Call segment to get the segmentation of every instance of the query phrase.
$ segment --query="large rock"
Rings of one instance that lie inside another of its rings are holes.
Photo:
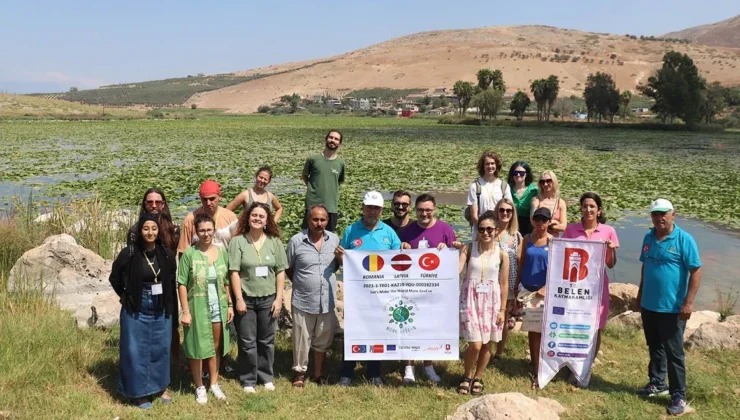
[[[635,328],[642,329],[641,313],[629,310],[614,317],[609,320],[609,325],[613,325],[631,328]]]
[[[108,281],[112,263],[104,259],[95,253],[77,244],[72,236],[65,234],[48,237],[41,245],[24,253],[10,271],[7,285],[8,291],[27,289],[42,290],[46,296],[51,297],[61,308],[72,311],[79,327],[84,328],[91,326],[110,326],[118,320],[120,309],[119,298],[112,289]]]
[[[702,324],[689,338],[684,345],[688,349],[723,349],[736,350],[740,349],[740,316],[733,316],[728,318],[723,322],[710,322]]]
[[[708,323],[718,323],[719,321],[720,314],[717,312],[706,310],[693,312],[689,320],[687,321],[684,334],[684,338],[685,342],[701,325]]]
[[[639,312],[640,308],[639,302],[637,300],[637,296],[639,289],[638,285],[623,283],[609,283],[610,305],[610,315],[613,316],[629,310]]]
[[[520,393],[510,393],[490,394],[473,399],[458,407],[452,415],[448,416],[448,420],[474,420],[483,419],[497,420],[526,419],[535,420],[539,419],[546,420],[559,419],[559,414],[565,410],[561,404],[554,400],[544,398],[532,399]]]
[[[292,284],[287,280],[284,291],[283,306],[278,319],[278,325],[280,329],[289,330],[292,328]],[[336,283],[337,287],[335,305],[335,315],[337,319],[337,334],[343,334],[344,320],[343,289],[343,281],[337,281]]]

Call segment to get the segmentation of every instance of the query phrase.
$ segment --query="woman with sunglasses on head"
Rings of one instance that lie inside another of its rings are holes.
[[[523,248],[519,263],[517,283],[514,288],[518,298],[529,295],[527,306],[530,310],[544,305],[544,301],[547,275],[549,245],[553,237],[548,231],[552,216],[549,208],[543,207],[535,210],[532,217],[533,225],[532,233],[523,237]],[[528,331],[528,339],[532,371],[530,377],[533,390],[538,388],[537,376],[541,338],[541,328],[535,328]],[[539,314],[540,324],[543,316]]]
[[[497,230],[494,240],[498,243],[501,249],[509,259],[509,272],[508,289],[506,305],[506,326],[502,331],[502,339],[497,343],[495,353],[493,357],[494,362],[500,360],[504,351],[508,335],[508,331],[514,328],[515,321],[512,317],[512,312],[515,307],[515,295],[514,288],[516,281],[518,270],[518,262],[520,258],[522,249],[522,237],[518,229],[518,220],[515,205],[511,200],[504,198],[497,205],[494,212]]]
[[[279,222],[283,210],[280,202],[276,196],[272,192],[265,190],[272,180],[273,174],[271,166],[265,165],[256,170],[254,186],[242,192],[233,199],[226,207],[227,209],[235,212],[237,208],[241,205],[245,211],[253,202],[260,202],[266,204],[273,213],[275,222]]]
[[[213,235],[215,231],[215,223],[209,215],[201,214],[195,217],[194,225],[199,238],[198,242],[186,250],[180,259],[178,271],[178,292],[182,309],[181,321],[184,327],[184,347],[186,355],[190,361],[190,367],[195,386],[196,402],[204,405],[207,401],[206,389],[203,384],[203,364],[207,366],[210,382],[210,390],[217,399],[223,400],[227,399],[218,384],[220,356],[228,354],[230,342],[227,327],[234,315],[233,306],[229,292],[228,265],[228,256],[225,248],[213,246]]]
[[[280,231],[267,204],[255,202],[239,217],[237,234],[231,240],[229,247],[229,268],[232,291],[236,301],[235,307],[236,311],[234,322],[238,335],[238,367],[237,371],[241,385],[246,393],[255,393],[257,382],[262,383],[266,391],[275,391],[273,379],[274,342],[278,316],[282,310],[285,276],[285,271],[288,267],[285,248],[280,239]]]
[[[619,245],[618,237],[614,228],[606,224],[606,220],[600,196],[593,192],[586,192],[580,198],[581,222],[568,224],[562,238],[597,240],[606,242],[607,250],[605,262],[605,269],[603,274],[602,295],[599,323],[599,329],[596,344],[595,354],[599,353],[602,332],[606,325],[609,312],[610,295],[609,290],[609,280],[607,274],[607,268],[613,268],[617,260],[617,249]]]
[[[532,203],[532,199],[538,195],[537,184],[533,182],[532,170],[526,161],[516,161],[511,166],[509,171],[507,180],[512,192],[512,198],[516,208],[518,225],[518,229],[521,235],[525,235],[531,232],[532,227],[530,217],[530,210]]]
[[[119,365],[120,379],[118,388],[120,393],[142,409],[152,409],[152,397],[159,397],[164,404],[172,401],[167,388],[170,382],[170,357],[173,322],[173,315],[177,310],[175,279],[176,264],[173,252],[161,244],[156,214],[145,213],[137,222],[137,232],[133,250],[123,249],[113,263],[109,280],[121,303],[119,351],[120,358]]]
[[[505,319],[505,303],[507,299],[509,275],[509,258],[494,239],[496,232],[494,211],[487,211],[480,216],[477,225],[477,240],[462,249],[459,258],[459,273],[464,275],[460,294],[460,326],[462,337],[468,344],[464,357],[464,375],[457,389],[458,393],[464,395],[479,395],[483,392],[484,386],[481,378],[491,357],[491,342],[500,342]]]
[[[564,231],[567,225],[567,213],[566,202],[560,196],[558,179],[553,171],[547,170],[542,173],[538,182],[539,188],[539,192],[537,196],[532,199],[531,208],[532,215],[538,208],[547,208],[550,212],[551,216],[551,220],[549,224],[548,231],[551,235],[558,236]]]

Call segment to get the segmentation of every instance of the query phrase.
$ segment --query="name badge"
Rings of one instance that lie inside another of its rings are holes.
[[[429,248],[429,245],[427,240],[420,240],[418,243],[418,249],[425,249]]]
[[[255,275],[258,277],[267,277],[269,272],[267,266],[259,266],[255,268]]]
[[[163,292],[163,288],[161,283],[157,283],[152,285],[151,288],[152,295],[161,295]]]
[[[480,294],[487,294],[491,293],[491,285],[486,283],[481,283],[476,286],[476,292]]]

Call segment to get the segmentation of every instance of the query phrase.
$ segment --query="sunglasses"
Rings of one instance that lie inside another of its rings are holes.
[[[544,218],[546,217],[538,216],[537,217],[533,217],[533,221],[537,222],[544,223],[548,222],[550,219]]]
[[[522,177],[526,176],[526,171],[514,171],[512,172],[513,176],[518,177]]]
[[[394,202],[391,204],[395,207],[402,208],[407,208],[409,207],[409,203]]]
[[[146,200],[146,204],[154,206],[159,206],[164,204],[164,201],[160,200]]]
[[[552,184],[552,179],[543,179],[539,181],[539,184]]]
[[[480,227],[476,230],[480,233],[485,233],[492,234],[495,230],[495,228],[491,227]]]
[[[513,214],[513,209],[509,208],[499,208],[498,211],[499,213],[506,214]]]

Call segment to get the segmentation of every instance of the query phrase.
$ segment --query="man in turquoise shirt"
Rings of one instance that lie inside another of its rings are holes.
[[[341,261],[345,250],[379,251],[400,249],[401,242],[398,236],[392,228],[380,220],[384,202],[382,195],[376,191],[369,191],[363,198],[362,212],[363,216],[346,229],[336,253],[337,260]],[[371,383],[377,386],[382,386],[380,361],[366,361],[367,376]],[[345,361],[341,367],[339,386],[349,386],[354,376],[355,361]]]
[[[650,397],[671,393],[671,402],[667,408],[668,414],[676,416],[690,413],[695,410],[686,403],[686,385],[685,358],[683,346],[683,336],[687,321],[690,317],[693,310],[693,303],[701,281],[701,264],[697,244],[691,235],[674,224],[675,211],[671,202],[665,199],[656,199],[651,206],[651,217],[654,227],[645,235],[640,256],[642,267],[641,281],[637,299],[640,303],[643,328],[649,350],[649,384],[637,391],[638,395]],[[666,373],[668,377],[668,388],[665,383]]]

